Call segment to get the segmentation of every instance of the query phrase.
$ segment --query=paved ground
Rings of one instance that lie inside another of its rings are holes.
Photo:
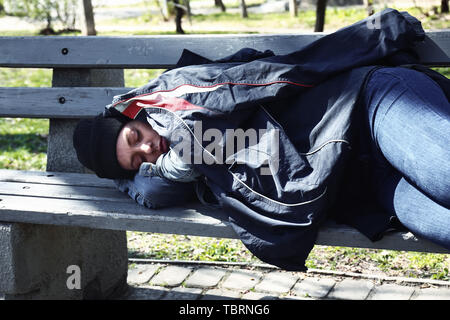
[[[178,263],[138,263],[131,263],[129,267],[128,283],[131,289],[120,299],[135,300],[204,300],[243,299],[250,300],[273,299],[309,299],[320,300],[324,299],[359,300],[450,300],[450,282],[444,281],[411,279],[407,278],[392,278],[376,276],[313,271],[309,272],[288,272],[269,267],[256,267],[216,264],[192,263],[188,264]]]

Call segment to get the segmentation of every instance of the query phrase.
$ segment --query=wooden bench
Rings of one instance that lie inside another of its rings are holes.
[[[300,35],[233,35],[110,37],[0,37],[0,67],[21,68],[53,68],[52,88],[0,88],[0,117],[49,118],[50,122],[48,142],[48,163],[46,172],[30,171],[0,170],[0,291],[6,299],[21,298],[59,298],[64,299],[103,298],[118,294],[126,287],[127,265],[126,230],[214,237],[236,238],[236,235],[224,219],[224,212],[207,208],[195,202],[188,206],[153,211],[140,206],[115,188],[113,182],[88,174],[77,160],[72,145],[72,131],[78,119],[91,117],[101,112],[114,96],[129,91],[124,86],[123,69],[156,69],[173,67],[185,47],[209,58],[223,57],[247,46],[261,50],[271,49],[278,54],[291,52],[324,35],[316,33]],[[377,242],[372,242],[352,228],[330,223],[322,227],[317,241],[318,245],[341,246],[448,253],[445,249],[407,233],[393,232]],[[450,31],[428,32],[426,40],[417,47],[422,63],[431,66],[450,66]]]

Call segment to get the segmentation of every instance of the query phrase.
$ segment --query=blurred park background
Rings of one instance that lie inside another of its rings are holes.
[[[4,35],[21,33],[29,35],[42,34],[80,34],[88,20],[88,34],[109,35],[136,35],[186,33],[296,33],[318,31],[326,31],[331,32],[343,26],[350,24],[387,7],[406,10],[421,20],[425,29],[437,29],[448,28],[450,23],[447,0],[267,0],[0,0],[0,30]]]
[[[320,31],[331,32],[353,23],[387,7],[409,12],[420,20],[426,30],[450,29],[450,17],[447,0],[216,0],[17,0],[0,0],[0,36],[120,36],[229,33],[307,33]],[[308,268],[386,275],[449,280],[450,255],[320,246],[315,246],[307,261]],[[256,263],[260,262],[237,240],[127,232],[130,257],[181,260],[202,260]],[[48,129],[48,119],[16,119],[0,118],[0,169],[45,170]],[[0,68],[0,87],[51,87],[52,69],[16,69]],[[125,87],[139,87],[160,74],[164,70],[125,70]],[[450,68],[437,68],[438,72],[450,77]]]

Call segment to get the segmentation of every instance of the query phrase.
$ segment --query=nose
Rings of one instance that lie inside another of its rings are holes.
[[[146,154],[151,154],[152,152],[152,148],[150,144],[148,143],[142,143],[140,146],[139,150]]]

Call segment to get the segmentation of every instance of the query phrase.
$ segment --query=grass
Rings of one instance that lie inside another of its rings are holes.
[[[432,69],[440,73],[450,79],[450,68],[434,68]]]
[[[445,280],[449,280],[450,255],[337,247],[315,246],[306,262],[309,268],[369,273]],[[153,234],[127,231],[129,254],[135,257],[163,259],[251,262],[261,262],[250,253],[239,240],[196,237],[190,236]],[[49,122],[45,119],[14,119],[0,118],[0,168],[27,170],[46,170],[46,148]],[[242,32],[254,32],[259,29],[270,30],[275,33],[278,28],[291,29],[293,33],[303,29],[311,31],[315,19],[313,10],[299,12],[298,18],[291,18],[288,13],[267,14],[263,15],[251,14],[249,19],[243,21],[238,14],[222,13],[211,15],[199,15],[193,17],[193,25],[202,28],[201,33],[216,33],[218,28],[223,34],[240,27]],[[0,68],[0,86],[17,87],[51,87],[52,70],[47,69],[14,69]],[[129,32],[113,31],[101,35],[173,34],[173,22],[167,23],[167,30],[148,32],[161,23],[158,17],[144,16],[143,17],[123,20],[112,20],[102,22],[126,26],[148,26],[148,30],[138,30]],[[365,17],[365,10],[357,8],[328,8],[325,30],[330,31],[357,21]],[[138,87],[160,74],[164,70],[125,70],[125,86],[130,87]],[[407,9],[410,13],[421,19],[425,28],[442,28],[445,21],[434,16],[425,17],[416,9]],[[8,36],[16,35],[36,35],[33,31],[24,30],[12,32],[0,32],[0,34]],[[438,71],[450,78],[450,68],[439,68]]]
[[[131,255],[136,258],[168,259],[173,260],[213,261],[240,262],[246,262],[251,261],[255,262],[259,260],[255,257],[242,245],[241,241],[232,239],[207,238],[194,236],[153,234],[138,232],[128,232],[128,247]]]
[[[45,170],[46,166],[47,134],[48,136],[48,120],[44,119],[16,119],[0,118],[0,168],[22,170]]]

